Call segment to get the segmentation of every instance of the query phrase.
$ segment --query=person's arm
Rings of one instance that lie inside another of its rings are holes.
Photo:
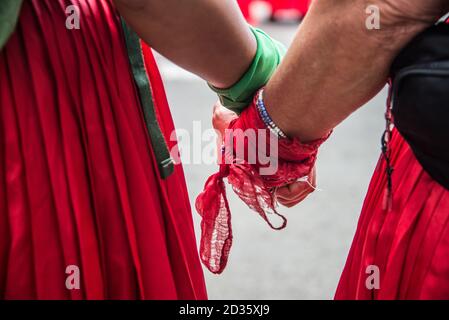
[[[139,36],[154,49],[181,67],[198,75],[214,86],[220,88],[228,88],[238,81],[249,67],[255,55],[257,47],[255,38],[244,19],[235,0],[114,0],[116,6],[120,13]]]
[[[416,35],[434,22],[448,10],[449,0],[341,0],[337,1],[315,0],[308,14],[300,27],[295,39],[284,60],[268,84],[265,91],[265,101],[268,111],[275,122],[287,135],[299,138],[303,141],[310,141],[322,137],[375,95],[386,83],[390,64],[399,51]],[[365,11],[369,5],[377,5],[380,12],[380,30],[368,30],[365,23],[368,16]]]
[[[434,22],[449,9],[449,0],[341,0],[337,1],[321,0],[314,0],[312,7],[302,24],[286,56],[265,89],[265,104],[272,119],[289,136],[298,138],[305,142],[321,138],[371,98],[385,85],[391,62],[402,48],[416,35]],[[276,193],[280,203],[289,206],[299,203],[304,197],[304,191],[311,192],[310,184],[298,182],[278,189]],[[368,16],[365,11],[369,5],[377,5],[380,13],[380,30],[368,30],[365,23]],[[221,107],[216,107],[214,114],[214,123],[217,128],[226,127],[235,116]],[[314,171],[310,183],[314,185]]]

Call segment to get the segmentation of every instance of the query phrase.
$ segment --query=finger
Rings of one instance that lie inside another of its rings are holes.
[[[311,192],[308,193],[305,193],[300,196],[302,197],[299,197],[293,200],[288,199],[290,200],[279,198],[277,198],[277,202],[282,205],[287,207],[291,207],[305,200]]]
[[[228,128],[230,122],[238,117],[236,114],[223,106],[222,106],[220,102],[217,102],[214,106],[212,119],[213,127],[217,130],[221,132],[223,134],[225,129]]]
[[[295,196],[293,195],[292,195],[290,190],[289,185],[285,186],[284,186],[277,189],[276,192],[277,197],[282,199],[285,200],[289,200],[293,198]]]
[[[307,194],[314,190],[313,189],[307,182],[297,182],[280,188],[279,187],[276,193],[277,197],[287,201],[290,200],[296,200],[302,197],[302,196],[305,192]]]
[[[294,206],[305,200],[310,194],[316,190],[303,182],[298,184],[300,189],[295,189],[299,187],[297,186],[286,186],[278,189],[278,192],[276,192],[277,200],[280,204],[284,206],[289,208]],[[293,190],[293,193],[290,191]]]
[[[311,192],[307,193],[305,193],[300,197],[294,200],[288,200],[278,199],[278,202],[282,205],[288,208],[295,206],[305,200],[307,197]]]
[[[304,200],[312,191],[307,191],[309,192],[304,192],[298,195],[294,198],[290,198],[288,199],[280,197],[277,197],[277,201],[283,204],[285,203],[296,202]]]
[[[314,188],[316,188],[317,184],[317,180],[316,167],[313,167],[313,168],[310,175],[309,176],[309,181]]]

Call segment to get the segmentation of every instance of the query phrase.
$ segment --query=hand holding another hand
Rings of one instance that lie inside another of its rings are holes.
[[[303,181],[298,181],[294,183],[280,187],[275,190],[275,196],[278,202],[282,205],[289,208],[295,206],[301,202],[316,189],[316,168],[314,167],[309,176]],[[233,120],[239,118],[236,114],[221,105],[219,101],[214,105],[212,121],[214,129],[217,130],[219,135],[217,143],[220,148],[222,141],[222,137],[224,137],[225,131]]]

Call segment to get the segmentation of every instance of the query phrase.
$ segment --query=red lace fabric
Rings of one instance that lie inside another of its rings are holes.
[[[272,229],[280,230],[286,227],[287,219],[276,211],[277,203],[273,192],[275,188],[289,184],[309,175],[314,166],[316,160],[318,147],[326,140],[328,136],[309,143],[302,143],[296,139],[276,139],[265,125],[258,113],[255,100],[239,117],[230,124],[228,132],[232,132],[232,139],[225,139],[227,146],[223,151],[219,172],[209,177],[202,192],[196,200],[196,209],[202,217],[201,227],[202,231],[200,250],[200,256],[203,263],[212,273],[219,274],[223,272],[227,262],[233,239],[231,221],[231,215],[225,189],[224,178],[227,178],[234,191],[249,207],[260,215]],[[235,152],[237,141],[242,138],[242,134],[249,131],[257,132],[255,144],[248,139],[243,139],[245,152],[243,158],[239,158]],[[270,156],[270,164],[277,163],[277,168],[274,174],[263,175],[259,172],[265,167],[262,156]],[[262,145],[260,139],[269,146],[273,141],[277,143],[277,155],[263,155],[259,147]],[[276,226],[270,221],[269,216],[276,216],[281,218],[281,226]],[[249,161],[252,150],[257,156],[254,161]]]

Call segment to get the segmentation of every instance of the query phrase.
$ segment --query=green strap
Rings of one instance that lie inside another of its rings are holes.
[[[223,106],[239,114],[250,104],[256,91],[266,84],[277,68],[286,52],[285,46],[279,42],[273,39],[261,30],[250,26],[250,28],[256,38],[257,44],[257,51],[252,63],[241,79],[231,87],[226,89],[220,89],[209,85],[211,89],[217,93]]]
[[[2,49],[15,29],[18,19],[22,2],[22,0],[0,0],[0,50]]]
[[[122,18],[122,24],[130,62],[135,82],[138,90],[146,124],[154,152],[159,168],[160,176],[164,179],[171,175],[174,170],[174,164],[169,152],[165,139],[162,133],[156,116],[149,78],[145,66],[140,40],[137,34],[129,28],[125,21]]]

